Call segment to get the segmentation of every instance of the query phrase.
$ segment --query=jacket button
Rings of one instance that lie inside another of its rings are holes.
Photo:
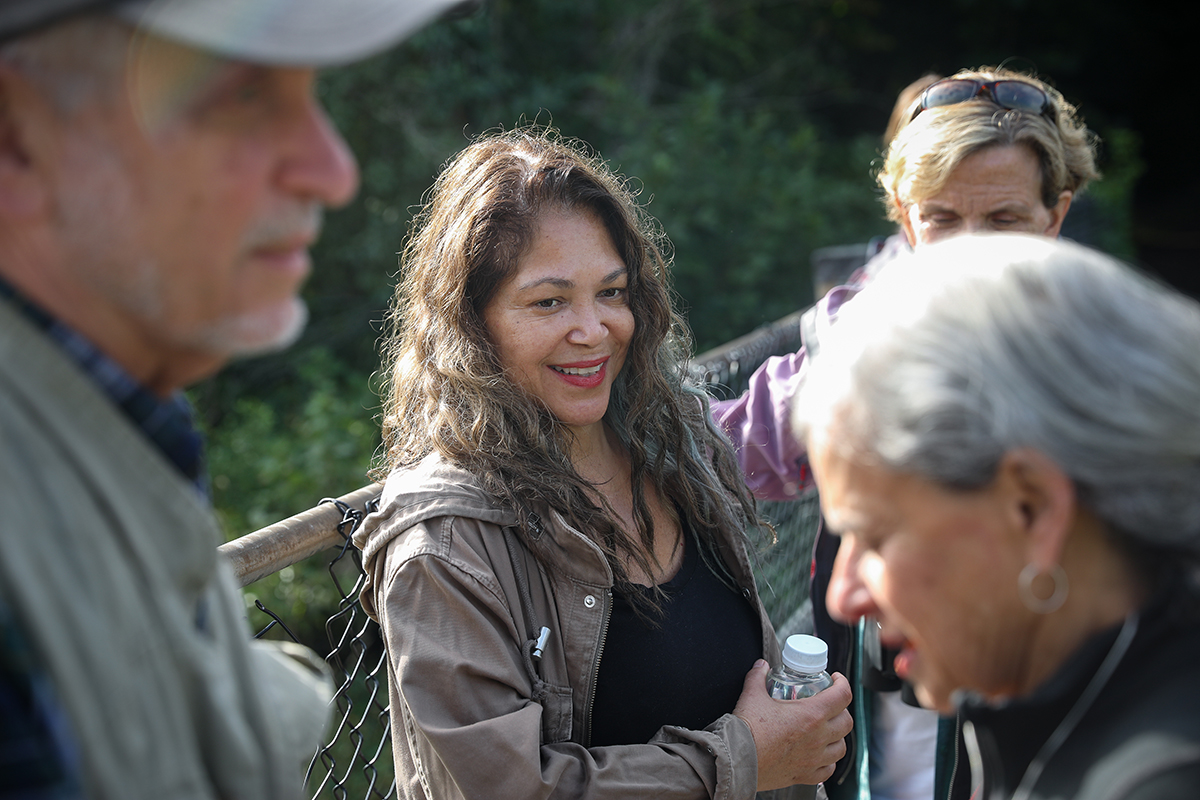
[[[584,599],[584,603],[585,607],[589,608],[593,608],[596,604],[596,598],[592,595],[588,594]]]

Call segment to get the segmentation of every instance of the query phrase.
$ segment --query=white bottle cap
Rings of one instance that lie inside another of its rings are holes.
[[[795,670],[807,673],[812,673],[824,670],[827,666],[828,658],[828,648],[825,642],[817,637],[805,634],[797,634],[787,637],[783,651],[783,660],[785,664]]]

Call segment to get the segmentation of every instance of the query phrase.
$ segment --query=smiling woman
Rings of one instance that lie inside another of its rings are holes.
[[[660,797],[749,799],[760,789],[785,788],[784,797],[809,797],[844,751],[849,691],[843,678],[818,696],[789,704],[770,699],[765,686],[767,660],[779,661],[778,643],[754,588],[746,529],[761,525],[730,448],[708,418],[706,397],[683,382],[688,337],[669,300],[663,241],[626,186],[601,161],[549,131],[525,129],[481,138],[462,152],[439,177],[405,251],[385,356],[388,385],[383,426],[389,472],[379,512],[369,516],[355,537],[369,577],[362,603],[382,624],[388,650],[394,750],[398,783],[410,797]]]
[[[602,436],[602,424],[613,382],[621,371],[635,324],[627,300],[628,273],[601,222],[588,212],[549,211],[542,216],[527,252],[518,262],[516,273],[505,282],[484,311],[484,320],[497,353],[511,380],[542,402],[551,413],[574,432],[576,450],[594,448]]]

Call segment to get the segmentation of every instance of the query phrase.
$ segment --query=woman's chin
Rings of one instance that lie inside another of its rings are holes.
[[[904,647],[896,657],[894,666],[897,676],[910,683],[917,699],[924,708],[933,709],[942,714],[954,714],[953,692],[936,681],[924,677],[921,663],[915,651],[909,647]]]
[[[955,706],[952,700],[952,694],[947,692],[935,692],[927,689],[918,684],[914,684],[914,692],[922,707],[934,710],[943,715],[951,715],[955,713]]]

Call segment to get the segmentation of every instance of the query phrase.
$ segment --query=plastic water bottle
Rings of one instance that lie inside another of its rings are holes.
[[[783,652],[783,664],[768,675],[767,690],[774,699],[789,700],[800,699],[814,695],[833,684],[831,677],[826,671],[828,659],[828,649],[826,643],[818,637],[805,634],[795,634],[787,638]]]

